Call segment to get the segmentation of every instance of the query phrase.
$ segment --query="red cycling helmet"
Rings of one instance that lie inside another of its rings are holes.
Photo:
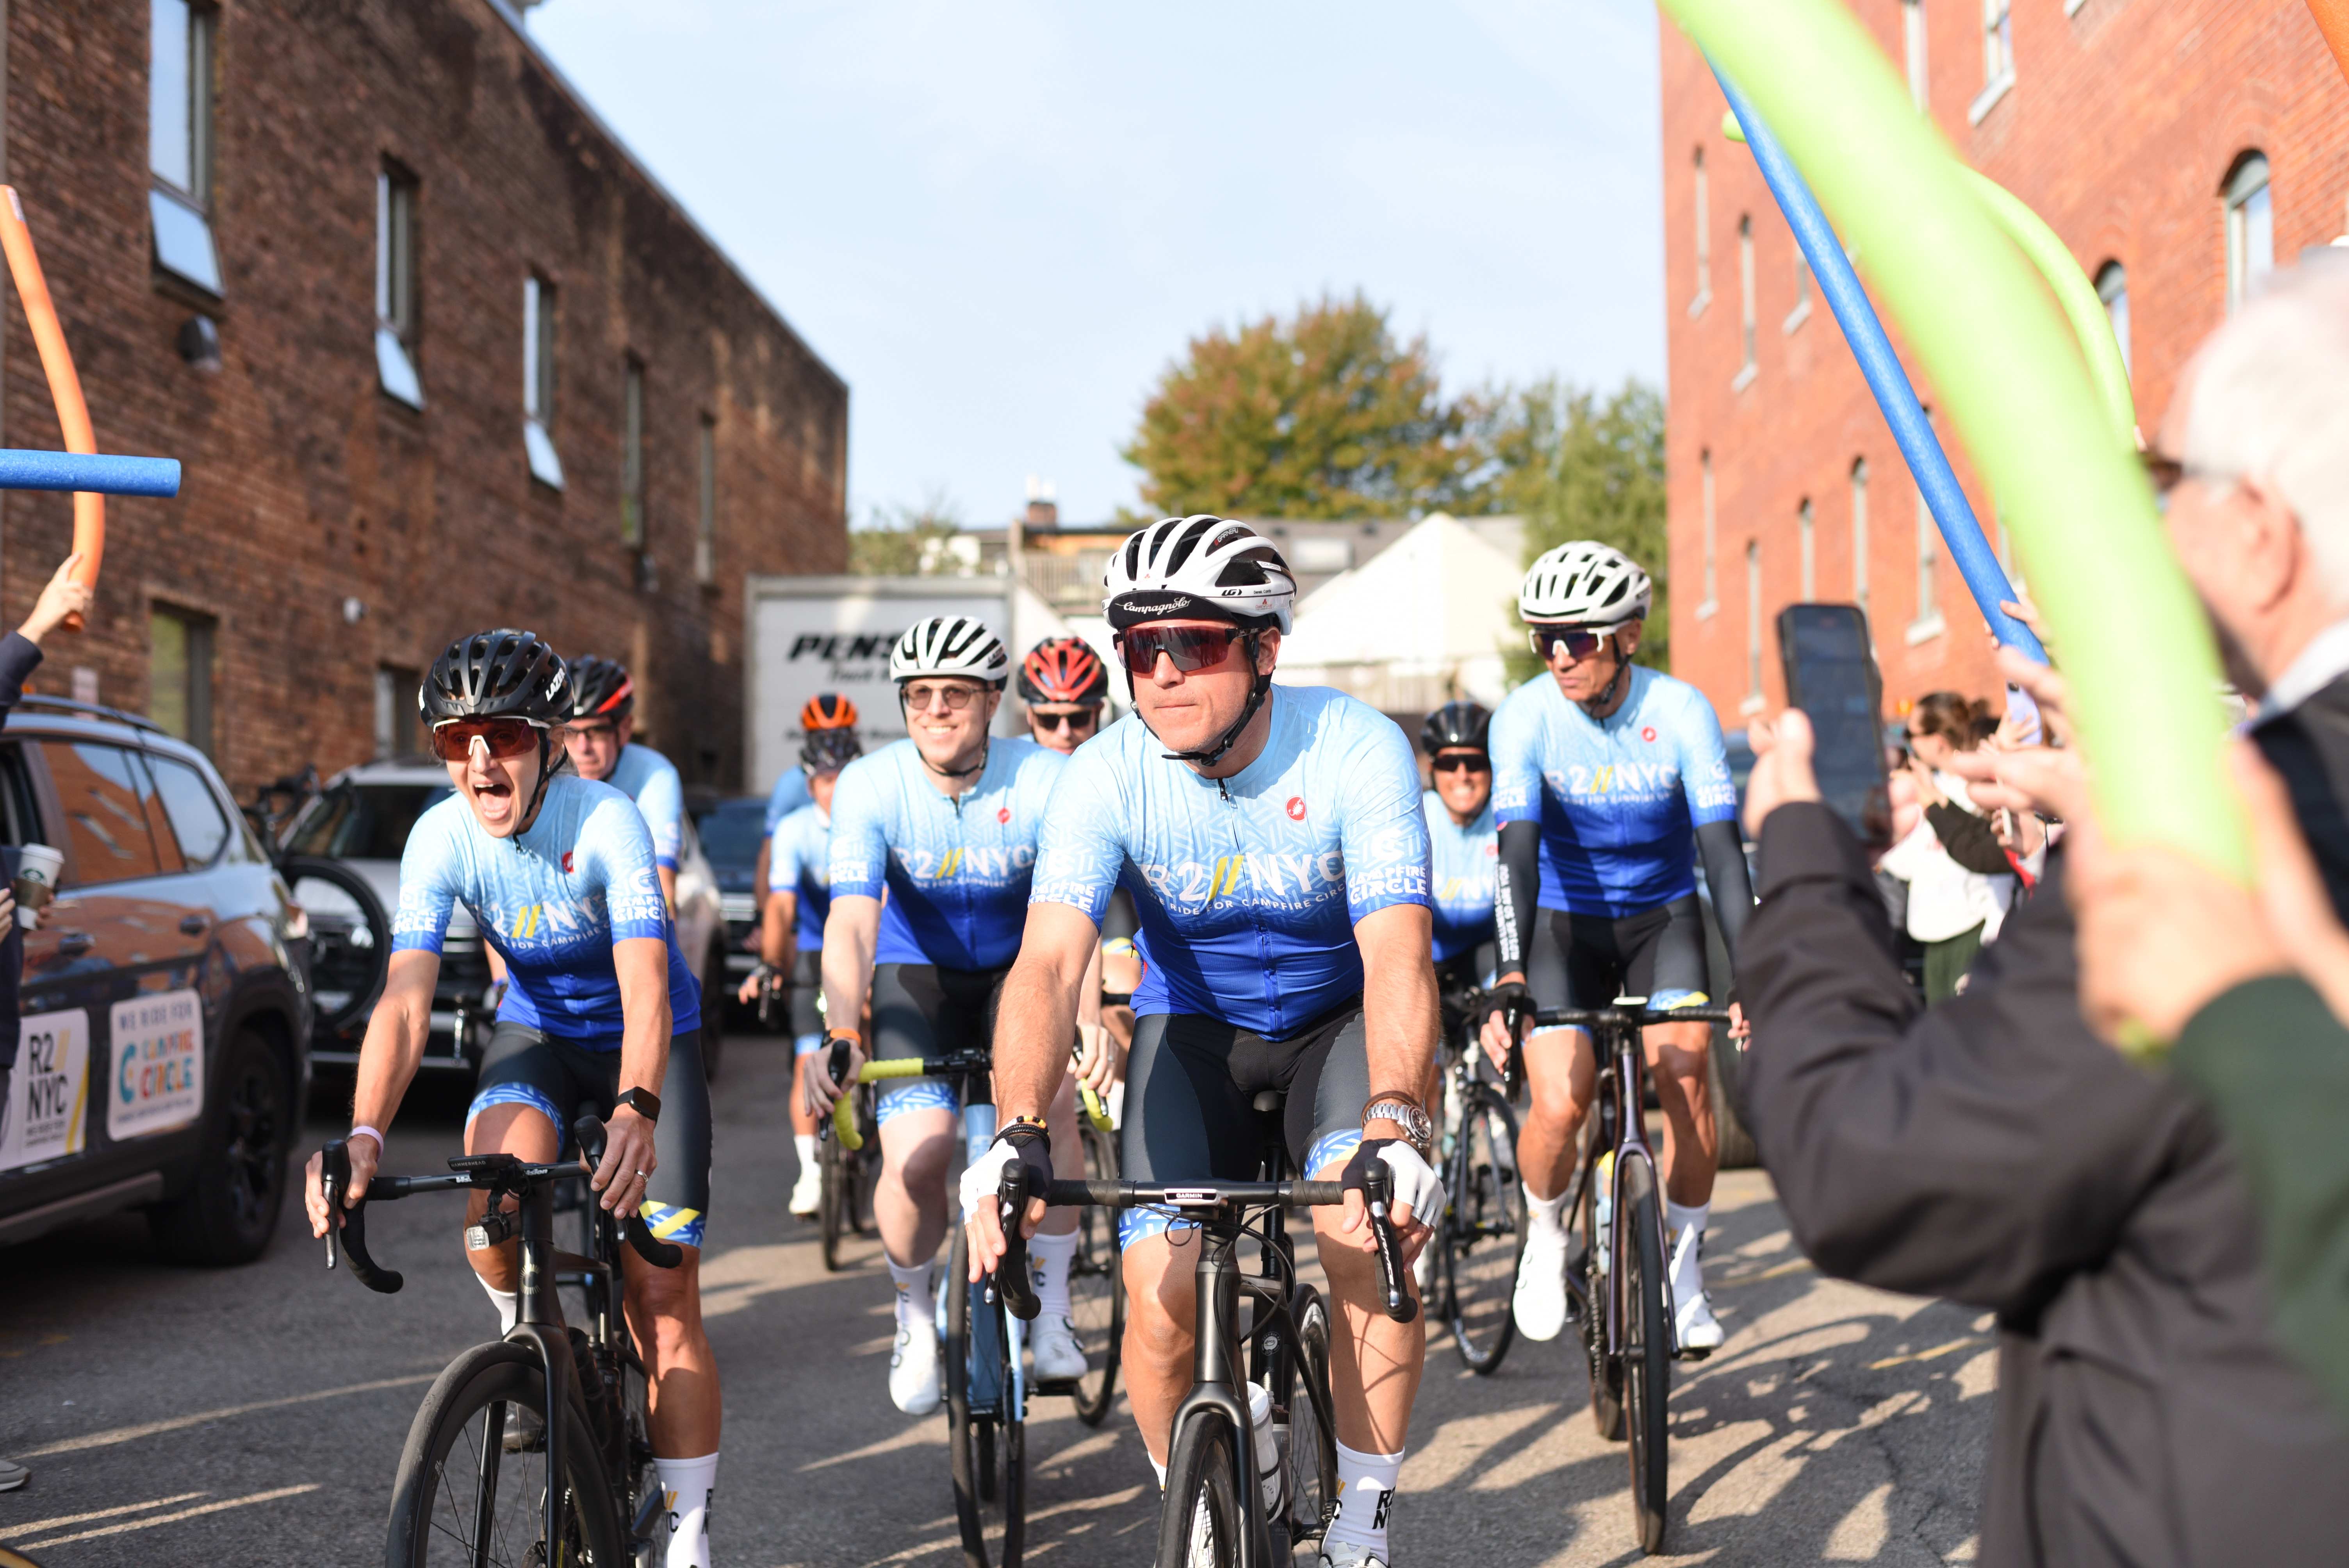
[[[823,693],[812,697],[803,706],[800,715],[801,729],[810,733],[830,729],[854,728],[857,721],[858,712],[854,703],[844,696],[835,693]]]
[[[1110,686],[1106,668],[1089,645],[1074,635],[1046,639],[1032,648],[1021,662],[1018,683],[1019,696],[1028,703],[1099,706],[1106,700]]]

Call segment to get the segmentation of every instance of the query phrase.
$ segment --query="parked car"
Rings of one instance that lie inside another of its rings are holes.
[[[725,926],[726,1015],[732,1019],[746,1020],[753,1011],[732,1000],[732,994],[758,964],[760,935],[759,891],[753,879],[765,835],[766,799],[758,795],[726,799],[696,814],[698,832],[717,879]]]
[[[273,1238],[288,1184],[288,1158],[307,1095],[312,1018],[304,917],[208,758],[140,718],[93,707],[28,696],[0,729],[0,841],[49,844],[64,854],[58,890],[38,929],[25,934],[21,1020],[0,1128],[0,1243],[15,1243],[100,1213],[140,1206],[167,1256],[220,1265],[254,1259]]]
[[[421,813],[451,793],[446,765],[429,758],[413,756],[367,763],[338,774],[293,819],[285,841],[290,852],[344,861],[364,874],[387,909],[397,909],[399,862],[409,832]],[[456,907],[446,935],[423,1068],[470,1077],[477,1071],[495,1024],[492,980],[486,946],[464,906]],[[723,921],[717,879],[688,818],[681,851],[678,883],[678,940],[707,993],[724,982]],[[321,893],[311,912],[321,944],[338,941],[353,923],[357,907]],[[366,1025],[363,1018],[339,1038],[319,1040],[314,1058],[322,1065],[355,1068]],[[714,1027],[704,1034],[704,1069],[716,1077],[723,1031]]]

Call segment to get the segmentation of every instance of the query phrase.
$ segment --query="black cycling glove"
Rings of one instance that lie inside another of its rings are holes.
[[[1522,1037],[1525,1024],[1529,1022],[1535,1010],[1534,999],[1526,984],[1521,981],[1502,981],[1485,991],[1486,1014],[1502,1013],[1515,1037]]]
[[[994,1142],[1010,1150],[1026,1173],[1026,1187],[1031,1198],[1042,1198],[1053,1178],[1049,1132],[1044,1127],[1031,1122],[1017,1122],[999,1130]]]

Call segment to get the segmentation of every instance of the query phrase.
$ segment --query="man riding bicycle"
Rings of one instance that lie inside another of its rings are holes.
[[[656,1270],[630,1251],[622,1257],[627,1317],[649,1377],[649,1437],[672,1518],[667,1568],[709,1568],[707,1514],[714,1490],[721,1414],[717,1368],[701,1326],[698,1267],[709,1201],[709,1106],[700,1059],[698,989],[677,945],[656,872],[653,841],[636,807],[617,789],[555,772],[555,734],[571,716],[571,686],[563,662],[533,633],[500,628],[451,643],[423,680],[419,703],[453,793],[419,818],[403,852],[388,978],[360,1052],[350,1134],[350,1202],[358,1202],[381,1158],[382,1140],[426,1048],[443,939],[454,906],[464,904],[511,976],[466,1120],[466,1153],[506,1152],[533,1164],[554,1161],[572,1119],[584,1106],[607,1119],[605,1154],[590,1182],[606,1211],[639,1212],[655,1234],[682,1249],[680,1266]],[[519,1317],[515,1243],[467,1254],[508,1332]],[[320,1155],[312,1156],[306,1172],[306,1203],[316,1235],[328,1228]],[[510,1407],[508,1448],[543,1442],[542,1423]],[[467,1222],[481,1221],[485,1201],[476,1195]]]
[[[1112,559],[1106,603],[1137,710],[1072,757],[1051,801],[1019,961],[1007,985],[996,1072],[1004,1131],[963,1184],[974,1268],[991,1268],[1005,1251],[994,1195],[1005,1166],[1018,1159],[1049,1180],[1055,1141],[1070,1172],[1081,1166],[1072,1145],[1040,1119],[1066,1080],[1067,1046],[1113,886],[1133,894],[1146,956],[1122,1131],[1122,1174],[1139,1182],[1257,1177],[1255,1095],[1286,1091],[1285,1140],[1299,1172],[1354,1187],[1343,1209],[1314,1210],[1320,1261],[1338,1303],[1333,1378],[1342,1503],[1321,1544],[1321,1563],[1353,1568],[1390,1562],[1385,1531],[1424,1354],[1424,1320],[1397,1325],[1378,1309],[1373,1243],[1361,1188],[1373,1160],[1393,1171],[1392,1220],[1413,1253],[1443,1198],[1425,1158],[1432,1125],[1423,1099],[1438,1026],[1430,932],[1426,828],[1410,746],[1391,720],[1328,687],[1274,687],[1270,677],[1290,620],[1295,582],[1277,549],[1243,522],[1197,515],[1165,520],[1133,534]],[[1128,1210],[1119,1222],[1130,1313],[1123,1358],[1136,1420],[1164,1483],[1170,1421],[1191,1380],[1196,1231],[1157,1212]]]
[[[831,904],[823,933],[822,969],[830,1037],[853,1042],[849,1082],[864,1060],[929,1057],[989,1047],[1002,981],[1019,947],[1040,822],[1064,758],[1024,738],[991,739],[988,734],[1009,674],[1009,659],[998,638],[976,619],[942,615],[920,622],[900,637],[890,656],[910,735],[846,766],[834,790],[829,871]],[[920,1078],[886,1084],[875,1104],[884,1162],[873,1208],[897,1298],[890,1398],[907,1415],[929,1414],[942,1397],[931,1267],[947,1222],[946,1182],[957,1141],[958,1098],[947,1082]],[[1075,1214],[1064,1213],[1034,1249],[1044,1310],[1030,1343],[1039,1380],[1081,1379],[1088,1365],[1074,1335],[1067,1277],[1077,1243]],[[821,1062],[803,1075],[812,1110],[825,1114],[842,1091]],[[1076,1136],[1073,1085],[1052,1102],[1056,1123],[1072,1145]],[[869,993],[874,1037],[868,1049],[857,1026]],[[1060,1044],[1064,1066],[1074,1027]]]
[[[800,761],[812,799],[778,823],[761,857],[767,870],[760,932],[761,961],[737,994],[742,1004],[786,992],[794,1048],[794,1086],[791,1111],[799,1171],[788,1202],[791,1213],[806,1218],[819,1212],[822,1187],[816,1151],[819,1120],[806,1095],[808,1063],[824,1042],[821,1006],[823,934],[830,905],[829,861],[830,809],[840,771],[862,754],[862,744],[850,727],[806,730]]]
[[[787,768],[781,771],[766,805],[761,842],[752,881],[754,894],[763,902],[771,881],[768,863],[771,837],[784,818],[810,803],[812,795],[804,770]],[[823,730],[844,730],[853,733],[860,717],[854,702],[838,693],[820,693],[804,703],[799,714],[799,728],[803,739]]]
[[[1050,749],[1068,754],[1098,732],[1109,692],[1108,671],[1088,643],[1071,634],[1040,641],[1022,659],[1016,683],[1034,740]]]
[[[675,766],[658,751],[634,742],[633,682],[626,668],[616,662],[590,655],[566,662],[572,685],[571,718],[564,738],[572,766],[583,779],[611,784],[634,800],[650,830],[665,905],[674,916],[678,861],[683,844],[684,805],[681,779]]]
[[[1732,955],[1753,902],[1720,726],[1705,697],[1683,682],[1631,663],[1653,595],[1648,574],[1618,551],[1593,542],[1574,542],[1538,556],[1522,583],[1518,610],[1548,671],[1516,689],[1491,722],[1495,816],[1500,824],[1496,905],[1499,976],[1481,1037],[1495,1065],[1504,1062],[1528,1010],[1540,1006],[1603,1007],[1630,994],[1660,1009],[1707,1001],[1705,943],[1694,874],[1701,852],[1718,923]],[[1586,1032],[1549,1029],[1524,1041],[1524,1065],[1533,1100],[1517,1145],[1530,1220],[1513,1305],[1519,1330],[1533,1340],[1555,1339],[1567,1319],[1565,1205],[1580,1124],[1593,1099],[1597,1061]],[[1708,1077],[1709,1025],[1694,1022],[1648,1026],[1643,1040],[1665,1126],[1662,1152],[1675,1339],[1682,1351],[1706,1355],[1724,1338],[1704,1291],[1700,1255],[1718,1156]]]

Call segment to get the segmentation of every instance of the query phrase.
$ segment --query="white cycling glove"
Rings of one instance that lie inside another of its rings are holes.
[[[1399,1139],[1365,1139],[1348,1165],[1342,1179],[1346,1187],[1361,1190],[1369,1161],[1375,1159],[1387,1166],[1392,1175],[1392,1208],[1408,1207],[1413,1222],[1431,1225],[1443,1210],[1444,1200],[1442,1179],[1409,1141]]]
[[[999,1191],[1004,1171],[1019,1160],[1019,1152],[1009,1144],[997,1141],[965,1169],[960,1178],[959,1189],[963,1215],[967,1221],[975,1214],[981,1204],[994,1202]]]

